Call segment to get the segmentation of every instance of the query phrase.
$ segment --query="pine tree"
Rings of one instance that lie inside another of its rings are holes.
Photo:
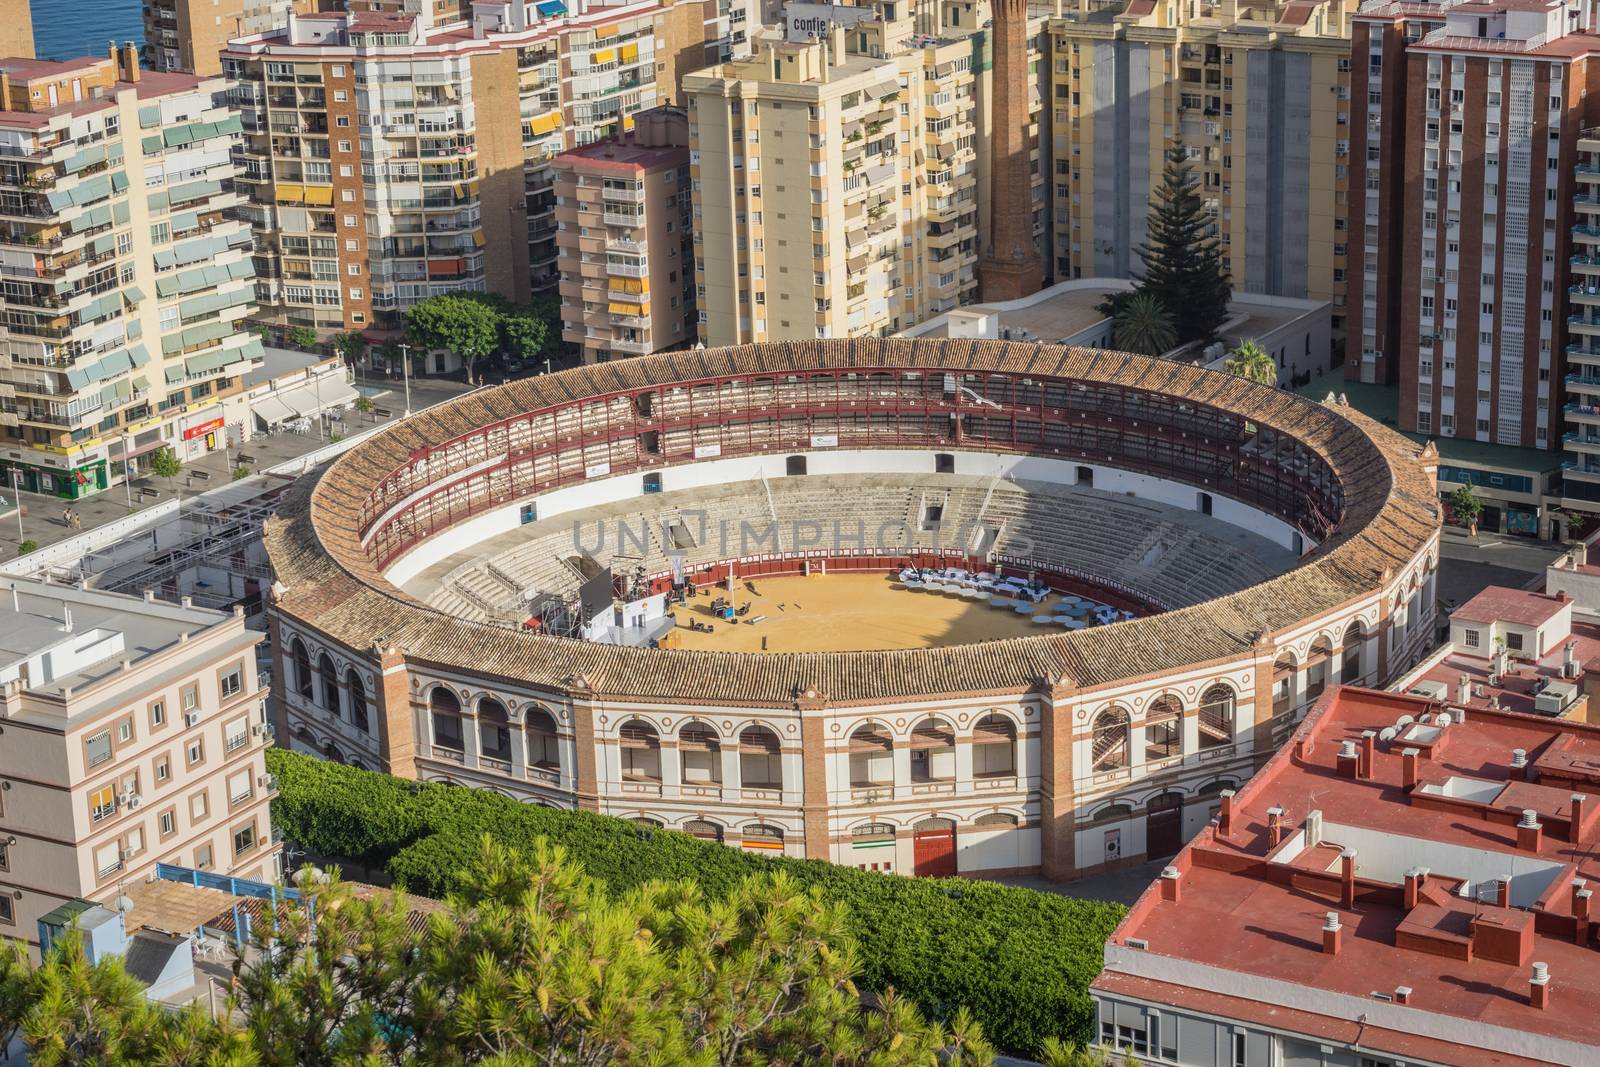
[[[1152,203],[1147,226],[1147,243],[1136,250],[1144,264],[1144,274],[1134,276],[1141,289],[1153,293],[1173,315],[1179,344],[1212,340],[1226,317],[1232,290],[1230,277],[1219,239],[1209,232],[1212,224],[1206,216],[1198,183],[1181,141],[1168,152],[1162,183]]]

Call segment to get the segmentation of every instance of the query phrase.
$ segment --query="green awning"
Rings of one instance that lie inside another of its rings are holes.
[[[128,350],[130,359],[135,368],[146,366],[150,361],[150,355],[144,346],[141,344],[132,346]]]
[[[167,191],[159,191],[148,196],[147,201],[150,212],[157,214],[166,213],[169,208],[169,197]]]
[[[159,153],[163,146],[163,139],[161,135],[158,134],[142,137],[142,146],[146,155],[151,155]]]
[[[123,296],[129,305],[136,305],[145,299],[145,295],[142,289],[136,285],[129,285],[123,288]]]
[[[113,192],[119,193],[125,191],[128,187],[129,182],[124,171],[119,170],[110,173],[110,182]]]
[[[139,120],[141,128],[150,128],[161,125],[161,116],[159,104],[139,108]]]
[[[194,212],[180,212],[172,216],[170,225],[171,233],[175,236],[199,228],[198,215]]]
[[[184,378],[184,367],[180,364],[173,364],[165,368],[164,373],[165,380],[169,385],[182,382]]]
[[[184,203],[220,193],[222,189],[221,181],[207,180],[201,180],[187,183],[168,189],[168,203]]]

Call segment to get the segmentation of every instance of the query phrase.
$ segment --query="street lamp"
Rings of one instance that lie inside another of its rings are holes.
[[[409,384],[409,345],[402,342],[399,346],[402,352],[402,365],[405,393],[405,407],[403,417],[408,417],[412,414],[411,405],[411,398]]]

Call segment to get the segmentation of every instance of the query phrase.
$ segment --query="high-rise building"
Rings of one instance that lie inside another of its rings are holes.
[[[52,62],[0,59],[0,260],[5,266],[6,353],[0,359],[0,479],[32,491],[73,499],[122,479],[125,461],[168,445],[183,459],[227,444],[221,401],[240,390],[244,372],[262,359],[261,344],[242,324],[255,308],[249,227],[238,219],[233,152],[242,130],[219,78],[141,72],[131,44],[110,58]]]
[[[306,13],[317,11],[317,0],[148,0],[143,9],[146,62],[153,70],[211,75],[221,74],[221,52],[232,37],[263,32],[285,23],[290,10]]]
[[[657,53],[684,54],[673,33],[705,33],[699,20],[669,20],[670,9],[651,2],[604,6],[550,2],[475,4],[472,24],[435,25],[430,7],[406,14],[363,12],[293,16],[282,29],[233,41],[224,57],[246,125],[242,178],[250,190],[263,314],[278,324],[336,330],[395,325],[405,308],[432,295],[461,290],[493,291],[517,301],[554,284],[556,260],[552,158],[560,152],[631,128],[634,114],[658,102]]]
[[[1561,442],[1567,454],[1563,464],[1561,497],[1563,506],[1573,510],[1600,513],[1600,129],[1589,127],[1579,133],[1574,157],[1570,223],[1571,249],[1565,310],[1557,316],[1565,319],[1566,344],[1555,365],[1565,367],[1563,382],[1568,400],[1563,406],[1565,432]]]
[[[880,12],[845,29],[836,23],[818,40],[758,40],[760,55],[692,74],[683,81],[690,108],[700,339],[713,346],[754,341],[891,334],[976,297],[979,217],[978,72],[982,52],[971,35],[913,34],[911,19],[885,19]]]
[[[246,628],[242,609],[231,614],[120,594],[17,579],[0,596],[0,724],[6,733],[0,759],[0,934],[38,946],[40,918],[70,899],[114,903],[125,885],[145,881],[159,862],[271,882],[279,878],[279,848],[271,829],[269,803],[276,785],[265,769],[264,752],[272,740],[254,649],[264,636]]]
[[[1182,143],[1226,254],[1236,290],[1333,301],[1335,333],[1342,329],[1347,237],[1342,228],[1349,150],[1349,16],[1354,0],[1282,0],[1261,4],[1081,1],[1049,23],[1053,159],[1053,262],[1055,278],[1127,277],[1142,266],[1136,250],[1146,241],[1148,205],[1162,178],[1167,150]]]
[[[638,113],[631,132],[564,152],[554,159],[561,304],[565,339],[580,348],[585,364],[679,347],[695,340],[694,277],[687,116],[682,108],[661,107]]]
[[[1350,286],[1348,377],[1399,386],[1399,425],[1405,430],[1497,444],[1553,448],[1562,420],[1554,415],[1564,336],[1580,343],[1583,328],[1561,322],[1564,294],[1584,273],[1568,263],[1579,137],[1600,106],[1589,86],[1597,71],[1595,38],[1577,31],[1578,12],[1559,0],[1463,2],[1371,4],[1354,16],[1352,94],[1356,100],[1349,202],[1351,263],[1359,265],[1361,284]]]

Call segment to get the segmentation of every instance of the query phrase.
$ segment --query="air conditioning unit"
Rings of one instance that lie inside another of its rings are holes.
[[[137,809],[142,803],[142,797],[138,793],[128,790],[120,794],[118,799],[121,806],[131,809]]]
[[[184,712],[184,720],[187,727],[197,726],[201,718],[201,714],[199,710]]]

